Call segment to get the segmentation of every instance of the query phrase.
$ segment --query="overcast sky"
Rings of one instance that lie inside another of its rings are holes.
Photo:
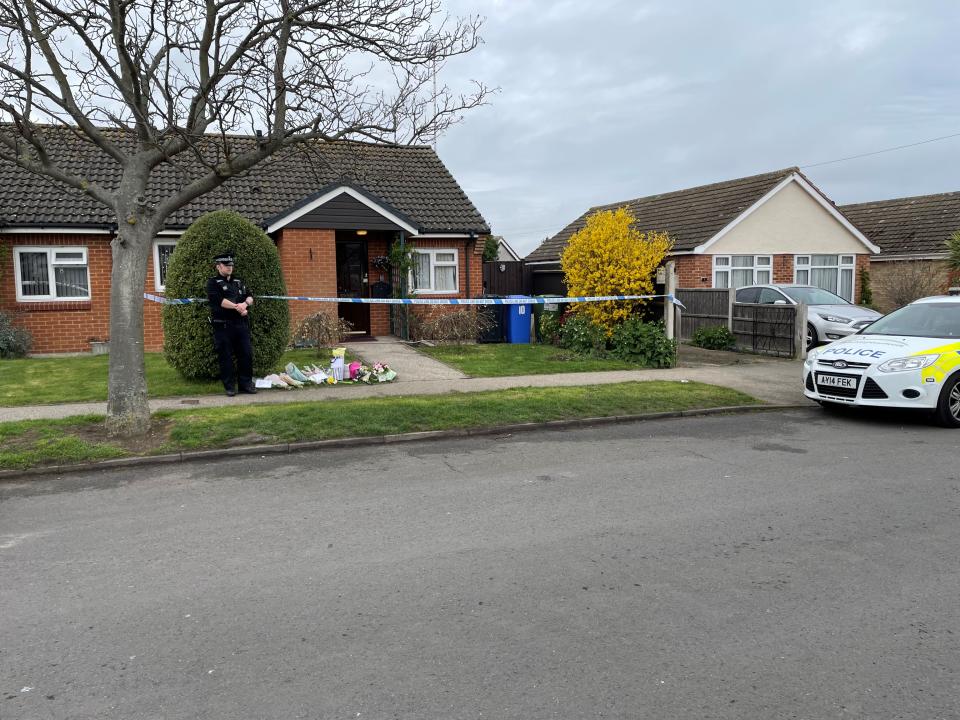
[[[591,206],[760,173],[794,165],[803,166],[960,132],[960,1],[843,0],[792,2],[661,0],[447,0],[452,13],[484,15],[483,47],[451,64],[442,79],[454,86],[464,78],[474,78],[501,89],[488,106],[474,111],[438,141],[438,153],[492,227],[523,256]],[[960,137],[875,156],[803,169],[810,179],[839,204],[960,190]]]

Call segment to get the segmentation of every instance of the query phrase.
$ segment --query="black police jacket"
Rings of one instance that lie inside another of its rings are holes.
[[[241,279],[234,277],[226,278],[218,274],[207,281],[207,297],[210,305],[211,319],[215,322],[242,322],[246,320],[235,310],[223,308],[221,304],[224,298],[233,303],[239,303],[252,295]]]

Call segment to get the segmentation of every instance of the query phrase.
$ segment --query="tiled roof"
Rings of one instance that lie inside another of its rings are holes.
[[[773,172],[599,206],[590,209],[554,236],[546,240],[535,250],[526,257],[527,261],[559,261],[560,256],[570,237],[585,226],[587,217],[599,211],[612,210],[626,206],[637,220],[635,226],[642,231],[666,231],[674,241],[673,249],[678,252],[691,250],[710,239],[788,176],[799,171],[796,167]]]
[[[946,254],[945,242],[953,232],[960,230],[960,191],[941,194],[912,197],[846,205],[839,208],[868,238],[882,249],[881,259],[891,256],[941,254]]]
[[[183,228],[206,212],[218,209],[233,209],[258,224],[285,211],[319,190],[341,182],[363,189],[409,217],[423,233],[464,232],[489,233],[489,226],[435,153],[429,146],[408,146],[341,142],[302,144],[269,159],[242,176],[235,177],[174,213],[167,221],[167,228]],[[110,211],[79,191],[0,161],[0,226],[106,226],[116,221]],[[119,169],[115,161],[65,127],[45,127],[42,132],[53,151],[52,155],[64,169],[113,189],[119,183]],[[155,201],[196,178],[203,168],[192,156],[177,167],[167,163],[155,170],[147,196]],[[257,141],[251,137],[237,136],[229,139],[235,153]],[[128,142],[117,131],[107,131],[119,144]]]

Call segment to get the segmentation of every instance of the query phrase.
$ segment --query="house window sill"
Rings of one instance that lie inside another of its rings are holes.
[[[32,312],[57,312],[90,311],[92,308],[92,302],[88,300],[84,301],[72,302],[57,301],[17,302],[14,306],[14,311],[27,313]]]

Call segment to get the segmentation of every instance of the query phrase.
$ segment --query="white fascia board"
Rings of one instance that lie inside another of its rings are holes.
[[[472,236],[468,234],[458,233],[429,233],[417,235],[415,234],[411,235],[408,239],[466,239]]]
[[[928,260],[943,260],[948,259],[948,253],[930,253],[924,254],[899,255],[895,256],[888,255],[871,258],[870,262],[888,262],[905,261]]]
[[[335,197],[345,193],[357,200],[372,210],[400,227],[411,235],[416,234],[417,229],[349,186],[341,186],[331,190],[307,204],[273,222],[266,230],[267,234],[271,234],[297,219],[323,205]]]
[[[559,265],[561,261],[557,260],[558,261],[525,261],[525,264],[530,265]]]
[[[693,250],[694,254],[704,254],[714,244],[727,234],[789,184],[795,182],[871,252],[876,254],[880,253],[880,248],[871,242],[814,188],[797,173],[792,173],[706,242]]]
[[[95,228],[49,227],[45,226],[33,228],[27,227],[0,228],[0,234],[20,235],[21,234],[59,234],[82,235],[108,235],[112,233],[112,229],[104,228],[99,229]]]

